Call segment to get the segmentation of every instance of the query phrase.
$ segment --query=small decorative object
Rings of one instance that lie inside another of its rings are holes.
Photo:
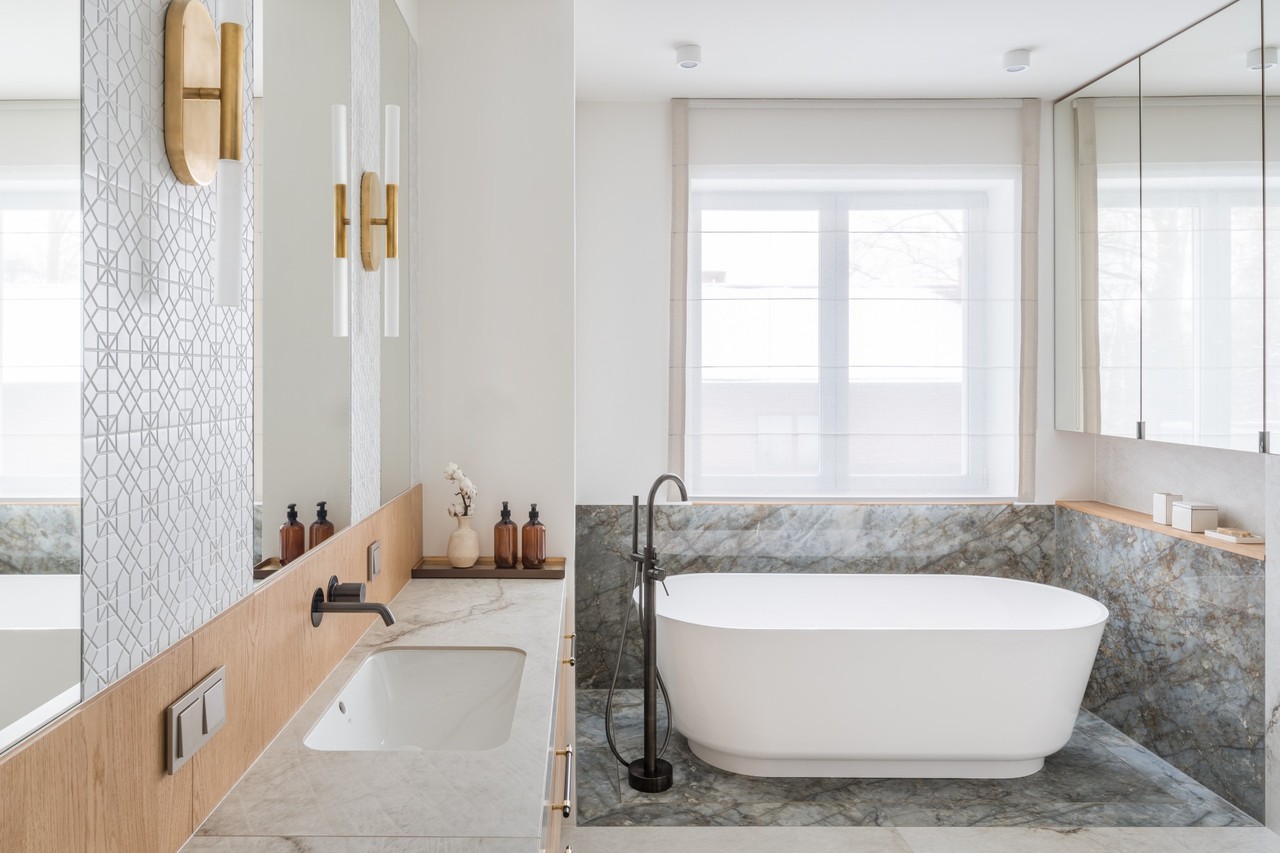
[[[1207,529],[1205,533],[1206,537],[1237,544],[1264,544],[1264,538],[1244,529],[1219,527],[1215,529]]]
[[[1153,497],[1153,521],[1158,524],[1168,525],[1172,524],[1173,503],[1183,500],[1184,495],[1172,493],[1155,493]]]
[[[461,499],[448,507],[448,514],[457,520],[458,528],[449,535],[447,554],[451,566],[460,569],[470,568],[477,562],[479,555],[479,540],[477,532],[471,527],[472,518],[471,509],[478,490],[472,481],[461,470],[457,464],[449,463],[444,470],[444,478],[455,485],[458,490],[454,493]]]
[[[1218,509],[1216,505],[1198,503],[1186,501],[1178,501],[1173,504],[1172,517],[1172,525],[1177,529],[1188,532],[1203,533],[1208,529],[1215,529],[1218,525]]]

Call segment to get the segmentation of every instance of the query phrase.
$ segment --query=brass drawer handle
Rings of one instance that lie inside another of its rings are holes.
[[[576,632],[562,636],[566,639],[570,640],[570,646],[569,657],[563,660],[562,663],[567,664],[572,667],[576,666]]]
[[[562,802],[551,804],[550,808],[554,811],[559,809],[565,819],[571,817],[572,809],[571,796],[573,784],[574,758],[574,752],[572,744],[568,744],[563,750],[556,750],[554,755],[566,757],[566,769]]]

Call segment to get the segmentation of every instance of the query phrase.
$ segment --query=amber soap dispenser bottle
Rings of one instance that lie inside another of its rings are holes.
[[[529,520],[522,528],[522,564],[525,569],[541,569],[546,561],[546,528],[539,520],[539,516],[536,503],[531,505]]]
[[[508,569],[516,567],[517,555],[517,541],[519,528],[511,519],[511,512],[507,501],[502,501],[501,519],[494,527],[494,557],[495,567]]]
[[[305,528],[298,520],[298,515],[295,504],[288,504],[287,522],[280,527],[280,540],[281,564],[285,565],[303,554],[305,550]]]
[[[317,502],[317,518],[309,527],[309,548],[314,548],[332,536],[336,530],[333,523],[327,519],[326,501]]]

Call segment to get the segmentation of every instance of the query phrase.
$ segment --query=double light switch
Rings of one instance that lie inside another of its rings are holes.
[[[167,768],[169,775],[174,773],[225,724],[227,715],[225,668],[220,667],[168,707],[166,714]]]

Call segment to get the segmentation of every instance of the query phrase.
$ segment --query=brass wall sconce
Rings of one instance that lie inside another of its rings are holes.
[[[349,337],[349,323],[350,309],[348,255],[348,227],[351,223],[348,213],[347,188],[348,162],[348,132],[347,109],[345,105],[334,105],[331,109],[332,151],[332,179],[334,186],[334,221],[335,235],[333,277],[333,337]]]
[[[208,10],[200,0],[172,0],[166,15],[164,46],[164,132],[167,156],[178,181],[190,186],[207,186],[217,177],[214,302],[218,305],[237,307],[243,302],[241,245],[244,223],[243,101],[244,31],[245,10],[243,0],[220,0],[223,19],[220,43]]]
[[[398,206],[400,122],[399,106],[386,107],[386,145],[384,155],[386,185],[377,172],[364,172],[361,177],[359,207],[359,242],[362,268],[371,273],[383,269],[384,306],[384,335],[391,337],[399,336],[399,210]],[[333,332],[337,338],[350,335],[350,291],[348,257],[348,231],[352,221],[348,215],[348,127],[346,106],[336,105],[332,107],[334,210]],[[378,227],[385,228],[385,240],[375,239],[373,230]]]
[[[384,335],[388,337],[399,336],[399,216],[398,193],[400,178],[400,107],[389,104],[385,109],[384,156],[385,189],[380,177],[374,172],[364,172],[361,182],[361,213],[360,232],[362,264],[366,270],[373,272],[383,267]],[[385,242],[373,238],[373,227],[385,227]],[[386,199],[384,211],[379,210]]]

